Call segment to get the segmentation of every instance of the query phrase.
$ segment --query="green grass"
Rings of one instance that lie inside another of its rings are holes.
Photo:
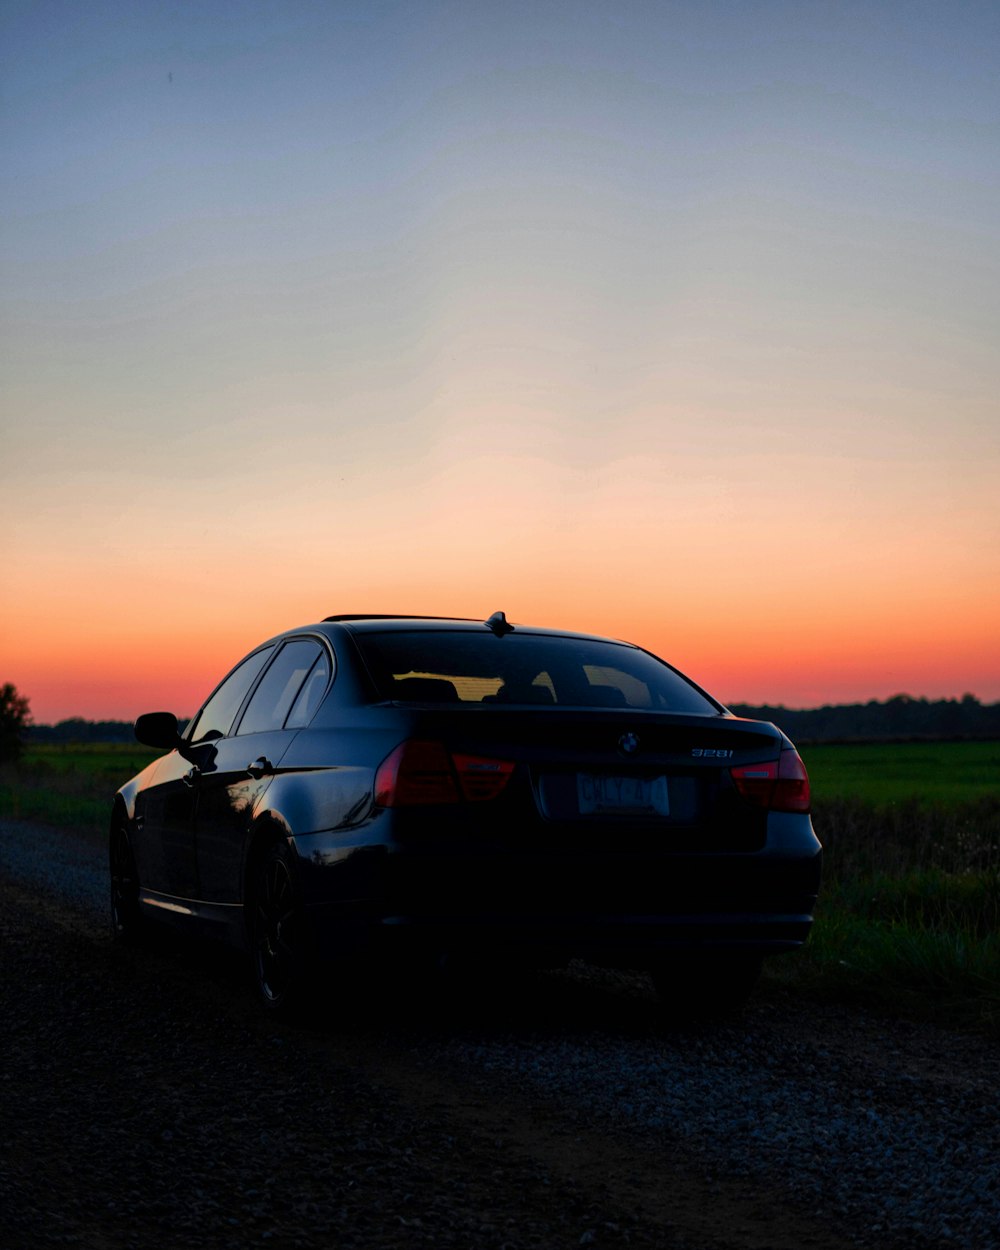
[[[801,749],[816,799],[860,799],[879,807],[892,803],[910,801],[949,803],[1000,794],[1000,742],[965,742],[816,745]]]
[[[812,820],[824,847],[824,880],[813,933],[803,953],[771,964],[770,976],[837,1001],[859,1001],[1000,1036],[1000,786],[993,786],[977,797],[930,798],[926,791],[880,804],[857,797],[816,798]]]
[[[138,744],[67,743],[31,745],[27,748],[19,764],[28,770],[38,769],[49,770],[61,773],[74,772],[101,779],[112,778],[119,785],[163,753]]]
[[[836,1001],[859,1001],[1000,1036],[1000,744],[993,742],[923,743],[818,745],[802,751],[812,781],[814,826],[824,846],[824,882],[813,933],[805,950],[793,958],[772,963],[770,976]]]
[[[898,920],[872,914],[867,907],[855,912],[850,902],[835,889],[824,896],[811,939],[802,953],[769,964],[768,978],[832,1002],[854,1002],[993,1036],[1000,1036],[1000,938],[994,929],[984,933],[982,920],[963,923],[961,912],[932,920],[919,912]],[[923,883],[917,876],[903,885],[904,892],[923,889]],[[991,887],[987,884],[981,891],[988,900]]]
[[[136,744],[71,744],[31,745],[16,764],[5,764],[0,770],[0,816],[17,819],[27,819],[94,832],[105,832],[108,827],[112,799],[118,788],[161,753]]]

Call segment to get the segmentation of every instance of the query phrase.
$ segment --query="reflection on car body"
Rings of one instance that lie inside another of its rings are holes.
[[[171,713],[150,713],[135,724],[138,740],[168,750],[116,795],[110,841],[112,919],[119,938],[136,939],[153,919],[211,932],[249,950],[260,999],[280,1011],[324,993],[341,960],[437,960],[456,953],[544,967],[574,958],[647,970],[670,1002],[726,1006],[745,998],[766,955],[796,948],[809,934],[822,854],[811,826],[807,774],[791,742],[772,724],[738,719],[678,671],[639,647],[603,638],[511,625],[499,612],[485,622],[437,618],[340,616],[287,632],[256,647],[218,686],[182,734]]]

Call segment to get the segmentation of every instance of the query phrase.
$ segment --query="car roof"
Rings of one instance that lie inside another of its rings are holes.
[[[434,622],[483,623],[473,622],[471,618],[459,618],[405,614],[365,613],[331,615],[323,618],[324,622],[343,622],[360,623],[363,628],[366,623],[373,622],[379,624],[389,621],[406,623],[413,622]]]
[[[491,629],[490,621],[440,616],[377,614],[339,614],[324,618],[323,624],[340,624],[353,633],[417,631],[434,631],[444,627],[465,632],[481,633],[485,629]],[[604,642],[617,642],[621,645],[632,646],[636,644],[592,634],[520,624],[508,627],[511,632],[541,636],[581,639]]]

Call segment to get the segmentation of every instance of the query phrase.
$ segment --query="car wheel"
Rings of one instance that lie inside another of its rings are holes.
[[[144,926],[139,903],[139,880],[130,840],[124,824],[119,820],[112,825],[109,842],[110,907],[110,925],[113,939],[123,944],[136,944],[143,936]]]
[[[296,1014],[305,1006],[311,950],[305,913],[296,888],[293,854],[284,843],[276,843],[264,850],[253,875],[253,893],[250,902],[250,930],[251,968],[258,997],[268,1011],[284,1015]]]
[[[759,956],[678,957],[676,961],[665,962],[652,970],[651,976],[663,1007],[670,1015],[718,1018],[737,1013],[745,1006],[760,976],[763,961]]]

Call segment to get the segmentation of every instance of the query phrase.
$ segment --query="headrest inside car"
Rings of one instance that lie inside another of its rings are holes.
[[[452,682],[439,678],[409,677],[394,680],[393,693],[400,700],[422,702],[458,702],[458,691]]]

